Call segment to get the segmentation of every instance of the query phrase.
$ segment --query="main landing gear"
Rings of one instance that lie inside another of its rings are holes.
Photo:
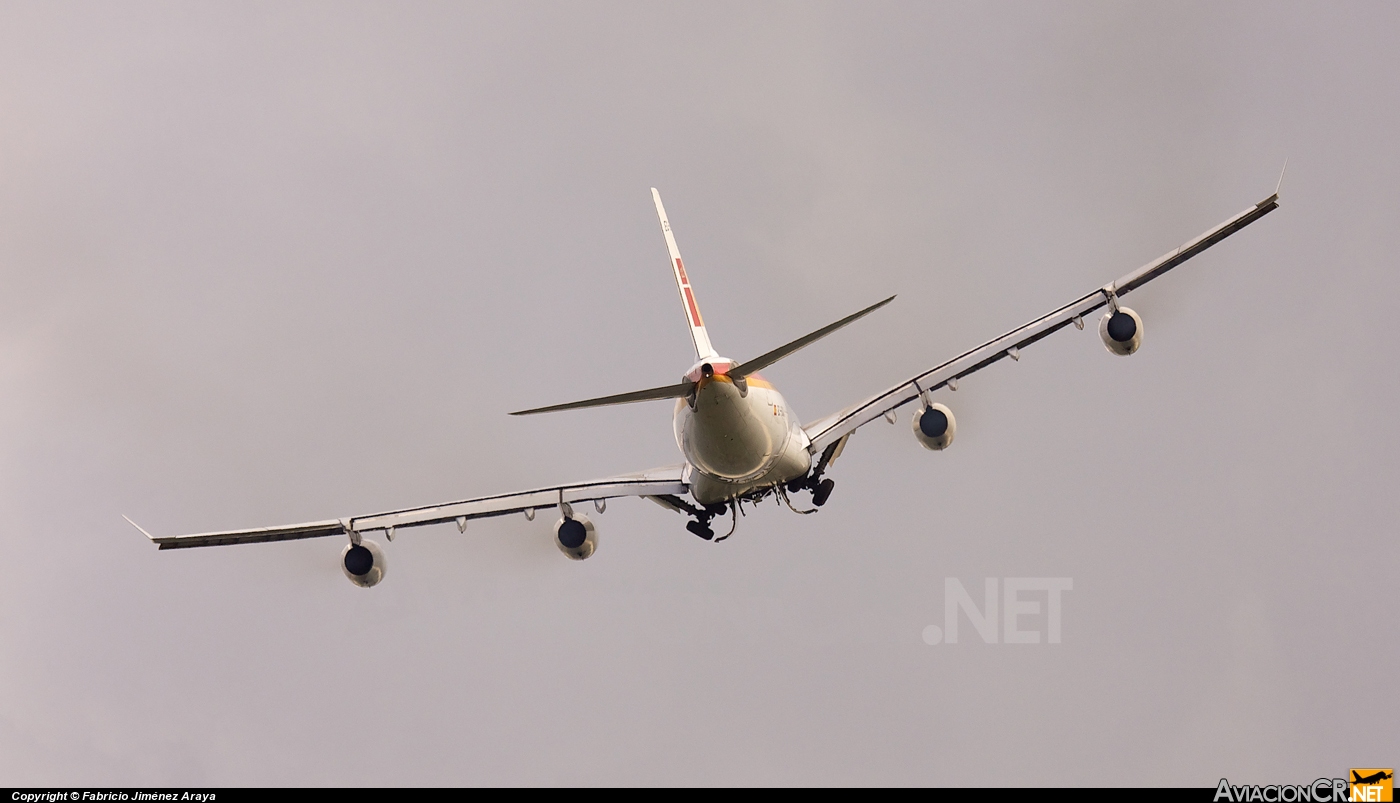
[[[714,537],[713,529],[708,525],[708,520],[697,519],[689,522],[685,525],[687,530],[705,540],[712,540]]]
[[[819,479],[819,474],[814,474],[789,482],[786,487],[791,494],[804,489],[811,490],[813,495],[812,502],[816,507],[821,507],[827,502],[834,488],[834,482],[831,478]]]
[[[659,497],[669,507],[690,515],[695,518],[686,524],[686,529],[693,534],[705,540],[715,540],[715,534],[710,525],[712,519],[728,511],[733,507],[734,503],[716,503],[699,507],[673,495]],[[734,527],[731,531],[717,540],[722,540],[732,534]]]
[[[796,512],[806,514],[813,513],[827,502],[834,488],[834,481],[828,478],[824,479],[815,473],[791,481],[785,485],[778,485],[757,489],[724,502],[698,506],[674,495],[659,495],[653,498],[664,506],[694,517],[684,525],[687,531],[707,541],[723,541],[735,532],[742,502],[756,504],[770,495],[775,496]],[[802,490],[811,490],[814,508],[809,510],[798,510],[787,496]],[[717,537],[711,523],[713,519],[728,512],[732,518],[731,526],[727,534]]]
[[[707,505],[703,509],[692,507],[691,513],[697,517],[686,524],[686,529],[692,533],[705,540],[723,540],[732,535],[737,524],[737,510],[736,503],[732,500],[727,504],[720,503]],[[728,533],[716,539],[715,534],[710,525],[711,519],[726,512],[731,512],[736,518]]]

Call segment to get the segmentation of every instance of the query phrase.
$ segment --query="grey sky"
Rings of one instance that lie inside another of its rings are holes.
[[[1186,784],[1300,782],[1359,766],[1393,766],[1400,749],[1394,696],[1400,374],[1393,344],[1399,253],[1400,10],[1392,4],[574,4],[6,4],[0,8],[0,535],[0,780],[20,784],[924,783]],[[666,403],[511,420],[505,411],[673,382],[692,357],[647,188],[660,187],[717,348],[742,360],[895,292],[896,304],[767,372],[803,418],[819,417],[1107,282],[1266,196],[1289,158],[1281,209],[1129,300],[1145,319],[1145,346],[1131,360],[1109,357],[1092,332],[1063,332],[940,396],[958,414],[958,443],[941,455],[919,449],[903,420],[860,430],[836,468],[833,500],[815,517],[762,506],[722,545],[700,542],[678,517],[644,501],[617,501],[600,517],[600,552],[578,565],[553,549],[547,522],[507,519],[405,534],[389,547],[389,578],[368,593],[344,581],[330,540],[157,554],[118,514],[165,534],[351,515],[677,462]],[[920,631],[942,620],[945,576],[979,588],[982,577],[1071,576],[1060,645],[924,644]]]

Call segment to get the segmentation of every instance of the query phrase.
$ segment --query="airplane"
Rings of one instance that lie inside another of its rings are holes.
[[[1393,778],[1393,773],[1386,773],[1383,769],[1362,778],[1354,769],[1352,772],[1353,777],[1352,784],[1357,785],[1372,785]]]
[[[346,577],[357,586],[373,587],[385,577],[386,561],[383,549],[364,534],[379,532],[392,543],[398,530],[454,522],[462,533],[471,519],[520,514],[532,522],[539,510],[558,509],[554,530],[555,545],[570,559],[587,560],[598,546],[597,526],[574,506],[590,502],[601,515],[609,498],[644,497],[688,518],[685,529],[705,540],[721,541],[734,531],[741,507],[772,496],[800,514],[814,513],[828,502],[835,482],[826,475],[858,428],[882,417],[894,424],[900,409],[914,402],[911,426],[917,442],[930,451],[943,451],[955,440],[956,420],[950,407],[931,398],[941,387],[956,392],[960,380],[1003,359],[1019,360],[1022,350],[1068,325],[1083,330],[1086,316],[1106,308],[1097,329],[1108,352],[1125,357],[1138,351],[1143,339],[1142,317],[1119,299],[1168,272],[1277,208],[1282,175],[1274,194],[1149,263],[1046,314],[833,414],[803,425],[776,388],[759,374],[761,370],[892,302],[892,296],[761,355],[739,362],[715,351],[658,191],[651,191],[697,360],[676,383],[649,389],[518,411],[517,416],[654,400],[674,400],[674,435],[684,462],[639,473],[355,517],[338,518],[293,525],[158,537],[126,519],[161,550],[324,537],[348,538],[339,560]],[[729,533],[716,538],[711,522],[727,513],[731,518]],[[791,496],[808,491],[812,508],[798,509]]]

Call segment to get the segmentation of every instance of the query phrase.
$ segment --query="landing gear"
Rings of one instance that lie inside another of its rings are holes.
[[[830,496],[834,488],[834,481],[828,478],[824,479],[818,479],[820,475],[815,473],[791,481],[785,486],[788,493],[795,493],[801,490],[809,490],[813,493],[812,503],[817,507],[823,506]]]
[[[754,506],[770,495],[796,512],[804,515],[816,512],[816,508],[825,504],[834,488],[834,480],[823,479],[816,472],[794,479],[783,485],[764,486],[732,498],[724,502],[698,506],[674,495],[658,495],[650,498],[666,507],[693,517],[685,526],[687,531],[707,541],[719,542],[728,538],[734,533],[744,502]],[[812,491],[814,508],[801,510],[794,506],[788,495],[803,490]],[[711,525],[713,519],[727,513],[733,518],[728,532],[717,536]]]
[[[712,529],[706,521],[697,520],[690,521],[686,525],[686,529],[692,533],[708,541],[714,539],[714,533]]]
[[[701,509],[693,506],[688,506],[688,512],[695,516],[695,520],[686,523],[686,529],[690,532],[707,541],[714,540],[715,534],[710,525],[711,519],[729,510],[729,506],[724,504],[710,504]],[[723,540],[734,531],[732,527],[730,532],[717,540]]]
[[[686,524],[686,529],[693,534],[705,540],[710,541],[715,539],[715,534],[709,523],[715,517],[729,510],[729,505],[722,503],[712,504],[701,507],[692,504],[674,495],[659,495],[653,498],[667,507],[694,517],[694,519]]]

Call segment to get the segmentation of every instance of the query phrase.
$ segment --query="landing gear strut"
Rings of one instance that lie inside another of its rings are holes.
[[[724,513],[730,508],[726,504],[710,504],[703,508],[687,505],[688,511],[697,518],[686,524],[686,529],[701,538],[708,541],[714,539],[714,532],[710,525],[710,521],[716,516]]]
[[[729,510],[729,505],[722,503],[706,505],[702,508],[692,504],[674,495],[662,495],[655,498],[660,500],[667,506],[690,515],[695,519],[686,523],[686,529],[693,534],[705,540],[714,540],[714,530],[710,527],[710,522],[714,517],[722,514]]]
[[[819,479],[820,474],[814,473],[808,476],[789,482],[786,487],[788,491],[794,493],[800,490],[806,489],[811,491],[813,495],[812,502],[816,507],[821,507],[827,502],[834,488],[834,482],[831,478]]]

